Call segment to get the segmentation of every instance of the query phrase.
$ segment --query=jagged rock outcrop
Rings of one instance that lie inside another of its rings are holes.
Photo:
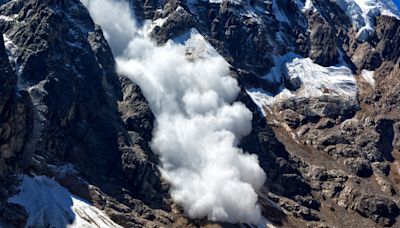
[[[9,58],[5,50],[3,35],[0,35],[0,78],[1,82],[0,89],[0,173],[0,220],[15,227],[19,227],[25,224],[27,216],[24,210],[21,206],[7,203],[5,200],[16,192],[11,186],[15,183],[15,172],[24,168],[29,160],[24,152],[25,142],[32,129],[32,104],[28,93],[21,91],[17,91],[17,76],[13,71],[9,62]]]
[[[22,160],[22,153],[25,139],[30,130],[29,126],[30,108],[29,106],[30,102],[29,98],[26,93],[22,92],[21,93],[17,92],[17,76],[13,71],[9,62],[8,56],[5,49],[3,36],[1,34],[0,41],[1,80],[2,82],[0,89],[1,96],[0,105],[0,111],[1,115],[0,124],[0,152],[0,176],[4,176],[7,171],[7,160],[18,157]]]

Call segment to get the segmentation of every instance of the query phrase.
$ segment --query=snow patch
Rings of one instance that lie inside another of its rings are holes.
[[[369,84],[373,87],[375,86],[374,71],[362,70],[361,75],[362,78]]]
[[[313,9],[311,10],[316,10],[312,2],[312,0],[306,0],[304,3],[304,0],[296,0],[297,7],[304,13],[307,11]]]
[[[257,227],[258,228],[276,228],[276,226],[275,226],[268,220],[264,217],[263,217],[260,223]]]
[[[312,8],[313,6],[312,0],[306,0],[305,5],[304,3],[303,11],[306,11]]]
[[[8,199],[8,202],[24,206],[29,216],[27,222],[26,227],[61,227],[86,228],[111,227],[116,228],[120,226],[112,221],[105,213],[79,197],[73,195],[55,181],[45,176],[36,176],[34,177],[24,176],[18,194]]]
[[[336,66],[324,67],[315,63],[309,58],[304,58],[293,53],[289,53],[283,56],[274,57],[275,64],[270,73],[263,78],[277,84],[282,85],[277,94],[273,94],[258,88],[251,88],[247,89],[247,92],[255,103],[258,105],[264,116],[265,114],[265,110],[277,102],[283,101],[295,96],[309,98],[314,97],[318,97],[327,95],[340,97],[344,100],[356,100],[358,93],[358,89],[355,77],[350,69],[343,63]],[[291,90],[284,87],[285,83],[289,87],[291,87]]]
[[[5,35],[3,35],[4,44],[10,63],[15,64],[16,62],[16,53],[18,49],[18,47]]]
[[[7,21],[14,21],[18,16],[18,14],[13,14],[15,15],[9,16],[0,15],[0,20]]]
[[[314,63],[310,58],[295,58],[292,62],[286,63],[286,67],[287,71],[286,74],[289,81],[296,86],[297,82],[301,88],[297,93],[298,96],[307,97],[316,97],[328,94],[340,96],[346,99],[354,98],[357,96],[358,90],[355,78],[350,69],[345,66],[338,66],[324,67]]]
[[[151,22],[151,24],[150,24],[148,29],[147,32],[149,34],[157,27],[162,27],[165,22],[167,21],[168,17],[164,18],[159,18]]]
[[[248,228],[246,227],[255,228],[278,228],[272,224],[269,220],[264,217],[263,216],[259,224],[255,225],[248,224],[244,225],[240,225],[241,228]]]
[[[265,110],[271,111],[270,108],[272,105],[279,101],[285,100],[295,96],[291,91],[285,88],[279,93],[275,96],[271,93],[258,88],[251,88],[246,90],[247,94],[251,97],[252,101],[258,106],[261,112],[264,117],[266,116],[266,112]]]
[[[13,69],[17,76],[17,90],[22,90],[27,88],[28,87],[22,80],[20,76],[21,75],[23,70],[23,66],[19,65],[17,62],[17,52],[19,48],[14,44],[12,40],[8,38],[4,33],[3,36],[3,37],[5,49],[10,63]]]

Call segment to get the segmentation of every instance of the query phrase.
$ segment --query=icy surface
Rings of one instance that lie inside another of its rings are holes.
[[[275,64],[270,73],[264,77],[265,79],[278,84],[281,84],[280,92],[275,94],[256,88],[247,89],[247,92],[255,103],[259,106],[264,116],[265,114],[265,109],[267,109],[275,103],[295,96],[308,98],[315,97],[319,97],[323,95],[327,95],[340,97],[345,100],[355,100],[358,93],[358,89],[356,80],[350,69],[343,63],[337,66],[325,67],[319,65],[315,63],[309,58],[304,58],[293,53],[288,53],[288,54],[274,58]],[[293,89],[289,90],[283,86],[285,83],[290,84]]]
[[[396,6],[392,0],[336,0],[337,5],[344,11],[351,20],[354,28],[358,30],[358,38],[360,41],[364,41],[374,33],[374,21],[376,16],[382,15],[386,15],[393,16],[400,19],[400,15],[398,10]]]
[[[26,227],[67,227],[86,228],[111,227],[116,228],[120,226],[112,221],[105,213],[84,200],[71,194],[68,190],[61,186],[55,181],[44,176],[38,176],[32,177],[24,176],[18,194],[8,199],[8,202],[18,204],[24,207],[29,215]]]
[[[311,59],[307,58],[304,59],[300,58],[295,58],[293,61],[286,64],[287,74],[286,74],[289,80],[300,81],[301,87],[297,94],[298,96],[309,97],[317,97],[327,93],[337,95],[346,98],[356,97],[358,91],[356,81],[350,69],[344,66],[336,67],[337,66],[324,67],[314,63]]]
[[[316,97],[327,93],[344,97],[345,98],[349,98],[356,97],[358,90],[355,78],[350,69],[345,65],[341,63],[341,64],[337,66],[324,67],[315,63],[309,58],[304,58],[293,53],[289,53],[279,57],[275,57],[275,65],[269,74],[265,76],[265,80],[270,80],[274,82],[278,82],[282,83],[286,80],[290,81],[293,86],[299,86],[300,87],[296,92],[296,96],[311,97]]]

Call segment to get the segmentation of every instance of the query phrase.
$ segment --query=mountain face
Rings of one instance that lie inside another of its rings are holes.
[[[88,0],[2,0],[0,7],[0,163],[0,227],[237,227],[243,225],[263,227],[399,227],[400,135],[400,15],[392,1],[374,0]]]

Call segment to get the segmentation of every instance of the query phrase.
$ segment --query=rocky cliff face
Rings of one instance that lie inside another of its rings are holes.
[[[400,88],[400,19],[393,13],[370,13],[363,25],[374,22],[368,31],[349,15],[362,14],[366,8],[350,6],[349,1],[327,0],[220,1],[141,0],[129,2],[140,24],[150,19],[154,25],[149,36],[160,45],[184,34],[195,27],[231,65],[231,74],[238,80],[241,90],[238,100],[244,103],[253,113],[253,132],[242,140],[240,145],[244,150],[258,155],[260,164],[267,176],[267,182],[258,194],[264,217],[279,227],[342,227],[363,226],[367,227],[398,226],[400,165],[398,161],[400,144],[400,112],[398,92]],[[0,10],[0,63],[0,184],[0,226],[23,227],[29,217],[23,207],[7,202],[7,198],[17,193],[21,175],[45,175],[53,178],[72,193],[89,201],[100,209],[105,211],[112,220],[124,227],[207,226],[228,226],[228,224],[189,219],[170,198],[168,188],[157,168],[159,158],[150,150],[154,117],[139,87],[115,71],[115,61],[112,52],[100,27],[95,25],[81,1],[31,0],[3,1]],[[375,6],[385,7],[381,1],[372,1]]]
[[[2,17],[0,24],[6,47],[1,47],[1,144],[0,163],[2,202],[11,195],[17,193],[18,175],[31,173],[53,177],[72,193],[92,202],[101,209],[108,210],[111,217],[123,225],[130,226],[136,223],[143,223],[147,219],[139,213],[153,214],[142,201],[153,207],[168,207],[164,200],[167,191],[163,189],[156,166],[157,158],[151,153],[148,144],[151,138],[153,117],[139,88],[115,73],[114,58],[100,28],[95,26],[88,13],[79,1],[11,1],[2,5],[0,9]],[[19,215],[13,216],[15,204],[5,214],[1,213],[5,222],[12,221]],[[63,169],[63,167],[72,165],[74,169]],[[24,223],[14,224],[20,226]]]

